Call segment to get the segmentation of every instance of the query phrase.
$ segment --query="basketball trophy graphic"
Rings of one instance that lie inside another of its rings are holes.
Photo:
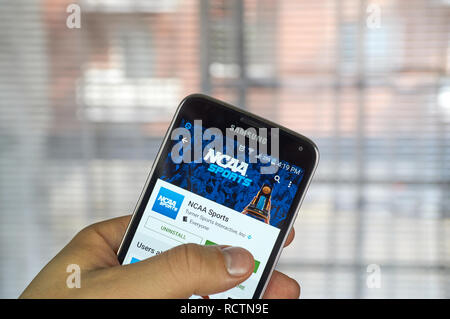
[[[263,185],[251,202],[246,206],[242,213],[256,219],[264,222],[269,225],[270,221],[271,197],[272,187],[264,183]]]

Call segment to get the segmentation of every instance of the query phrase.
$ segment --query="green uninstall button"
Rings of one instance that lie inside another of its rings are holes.
[[[150,216],[145,224],[145,228],[171,239],[177,241],[181,243],[195,243],[199,244],[202,242],[202,238],[192,233],[175,226],[157,218]]]

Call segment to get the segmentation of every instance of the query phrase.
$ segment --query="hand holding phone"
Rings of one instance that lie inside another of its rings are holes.
[[[279,272],[273,270],[283,245],[288,245],[293,239],[292,224],[298,207],[317,163],[315,146],[310,147],[308,141],[298,136],[293,140],[302,142],[302,148],[313,152],[313,157],[309,158],[308,152],[298,160],[280,161],[275,164],[285,172],[259,174],[261,166],[245,157],[242,161],[217,148],[199,154],[209,160],[205,163],[174,163],[168,152],[170,146],[167,135],[132,218],[126,216],[98,223],[87,227],[78,233],[67,246],[44,267],[22,294],[20,298],[178,298],[189,297],[193,294],[210,294],[214,297],[237,297],[298,298],[299,286],[294,280]],[[255,138],[270,144],[271,140],[265,140],[250,134],[248,128],[242,131],[233,123],[272,124],[221,102],[201,95],[193,95],[183,101],[169,129],[168,134],[181,124],[188,131],[195,128],[190,122],[203,117],[207,124],[213,123],[213,117],[219,120],[213,124],[245,134],[246,138]],[[280,137],[282,149],[279,159],[288,157],[298,145],[287,140],[281,132]],[[243,147],[233,142],[227,148]],[[178,143],[187,144],[185,136]],[[231,247],[227,246],[241,246],[246,249]]]
[[[225,103],[206,96],[197,94],[189,96],[182,101],[170,125],[131,220],[118,253],[119,262],[125,265],[137,263],[181,245],[191,243],[208,246],[222,245],[239,246],[249,250],[255,260],[253,270],[246,281],[231,289],[209,296],[213,298],[261,298],[267,286],[297,213],[318,162],[318,150],[314,143],[305,137],[278,125]]]
[[[217,272],[209,270],[212,268],[225,267],[223,259],[209,256],[214,247],[198,246],[200,251],[190,250],[186,253],[184,245],[177,247],[173,250],[164,252],[156,258],[151,258],[141,263],[137,263],[124,267],[119,264],[116,253],[123,235],[130,220],[130,216],[123,216],[91,225],[79,232],[66,247],[61,250],[39,273],[20,296],[20,298],[186,298],[197,292],[218,292],[225,285],[231,288],[245,279],[245,275],[229,277],[223,276],[217,276]],[[279,272],[274,272],[272,279],[265,294],[264,298],[297,298],[299,294],[299,286],[295,281]],[[172,269],[166,266],[170,264],[179,265],[182,258],[190,258],[191,262],[208,266],[185,269],[177,276],[173,276]],[[248,264],[250,273],[253,266]],[[188,282],[186,278],[193,279]],[[288,241],[292,240],[293,234]]]

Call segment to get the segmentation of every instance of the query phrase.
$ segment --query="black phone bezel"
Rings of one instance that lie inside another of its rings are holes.
[[[217,127],[224,131],[232,125],[239,126],[245,129],[251,126],[265,127],[269,129],[275,127],[279,128],[280,154],[281,159],[304,169],[304,175],[300,183],[292,204],[276,241],[257,287],[252,298],[261,297],[270,275],[279,256],[280,251],[287,237],[288,232],[292,226],[302,201],[318,163],[319,155],[317,146],[309,139],[304,136],[258,116],[216,99],[202,94],[194,94],[188,96],[181,102],[169,127],[137,204],[117,254],[120,264],[122,264],[144,212],[157,180],[163,170],[164,160],[169,155],[171,144],[170,135],[173,129],[179,126],[181,119],[201,119],[204,127]],[[302,151],[298,150],[301,145]]]

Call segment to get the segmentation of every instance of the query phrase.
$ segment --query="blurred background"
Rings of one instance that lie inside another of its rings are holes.
[[[450,57],[449,44],[450,0],[210,0],[0,0],[0,297],[16,298],[36,274],[82,227],[94,222],[132,212],[175,108],[186,94],[204,92],[280,123],[313,139],[321,150],[321,161],[296,223],[296,238],[293,245],[283,251],[278,268],[302,283],[302,298],[450,298]],[[366,284],[374,269],[381,271],[379,288]],[[81,9],[79,29],[76,22],[77,5]]]

